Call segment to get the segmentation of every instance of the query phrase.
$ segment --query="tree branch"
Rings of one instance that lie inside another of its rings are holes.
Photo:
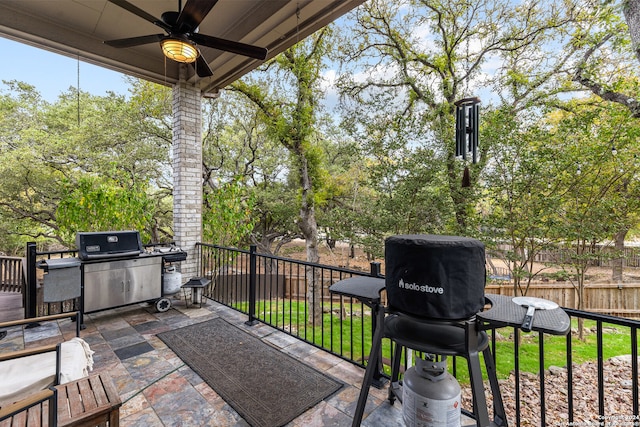
[[[605,37],[586,51],[581,61],[577,65],[573,80],[587,88],[596,95],[604,100],[620,104],[626,107],[632,114],[636,118],[640,118],[640,104],[638,100],[625,94],[608,89],[600,83],[592,79],[587,71],[586,66],[588,61],[592,55],[610,39],[614,36],[608,33]]]

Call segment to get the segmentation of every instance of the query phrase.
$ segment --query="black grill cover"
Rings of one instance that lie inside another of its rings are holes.
[[[390,308],[416,316],[434,319],[452,320],[470,318],[484,307],[484,291],[486,274],[484,244],[477,240],[463,237],[433,235],[400,235],[389,237],[385,243],[385,285]]]
[[[139,232],[137,231],[106,231],[104,232],[78,232],[76,235],[76,243],[78,251],[78,257],[83,260],[99,259],[126,256],[139,256],[144,250]]]

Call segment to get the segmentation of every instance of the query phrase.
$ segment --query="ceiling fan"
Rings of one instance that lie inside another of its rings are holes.
[[[180,62],[189,63],[194,66],[199,77],[213,76],[213,72],[197,47],[197,45],[205,46],[261,60],[266,59],[268,49],[198,33],[198,26],[214,6],[218,0],[188,0],[182,9],[181,0],[178,0],[178,11],[169,11],[162,13],[160,20],[125,0],[107,0],[110,2],[156,25],[164,30],[166,34],[157,34],[106,41],[103,43],[118,48],[126,48],[155,42],[159,42],[166,57]]]

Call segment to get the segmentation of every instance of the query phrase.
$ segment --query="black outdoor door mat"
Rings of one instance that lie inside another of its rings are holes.
[[[219,318],[163,333],[157,335],[189,366],[197,373],[231,406],[253,427],[278,427],[286,424],[337,391],[342,387],[341,383],[265,343],[259,339]]]

